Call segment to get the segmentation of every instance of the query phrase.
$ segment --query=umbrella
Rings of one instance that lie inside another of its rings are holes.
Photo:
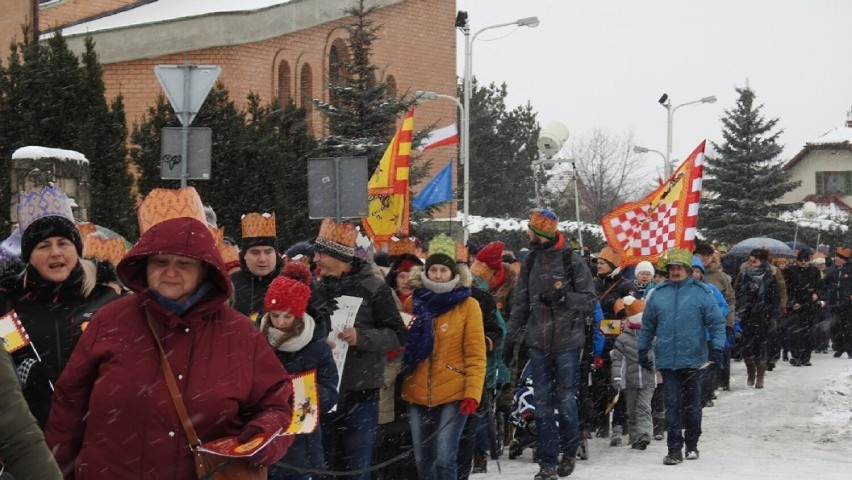
[[[794,242],[790,241],[792,242],[786,242],[786,246],[787,244],[791,249],[796,250],[807,250],[811,252],[815,252],[815,249],[801,242]]]
[[[754,248],[763,248],[767,250],[776,257],[786,257],[791,258],[795,256],[792,248],[783,242],[767,237],[753,237],[744,240],[738,243],[729,249],[727,255],[732,256],[739,256],[746,257]]]

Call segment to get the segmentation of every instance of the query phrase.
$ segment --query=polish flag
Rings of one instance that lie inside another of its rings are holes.
[[[445,127],[433,130],[429,136],[424,139],[418,150],[425,151],[436,148],[451,145],[455,145],[459,143],[459,137],[456,124],[452,124]]]

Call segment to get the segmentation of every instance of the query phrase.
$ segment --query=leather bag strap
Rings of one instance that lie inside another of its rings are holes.
[[[146,315],[148,323],[158,347],[159,351],[160,360],[165,381],[170,392],[174,405],[192,449],[201,444],[187,413],[183,400],[174,375],[169,362],[167,358],[152,317],[146,309]]]

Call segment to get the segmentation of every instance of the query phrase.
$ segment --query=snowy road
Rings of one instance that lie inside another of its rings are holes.
[[[730,393],[719,391],[716,406],[704,409],[703,432],[699,445],[701,459],[674,466],[663,466],[662,460],[666,452],[665,441],[654,441],[646,451],[631,450],[628,446],[610,447],[607,439],[592,439],[590,460],[578,462],[575,472],[569,477],[601,480],[612,479],[678,480],[767,479],[817,479],[821,480],[852,479],[852,359],[834,359],[831,354],[814,354],[811,367],[793,367],[784,362],[766,376],[766,389],[756,390],[745,385],[745,365],[734,361]],[[531,454],[528,449],[518,460],[501,459],[502,478],[509,480],[531,480],[539,468],[531,462]],[[498,478],[494,461],[489,461],[488,474],[472,475],[472,479]]]

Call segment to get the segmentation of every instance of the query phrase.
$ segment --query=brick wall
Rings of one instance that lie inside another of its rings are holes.
[[[21,25],[31,23],[31,0],[0,0],[0,36],[0,64],[4,65],[8,65],[7,58],[10,52],[9,45],[14,41],[20,41],[23,39]]]
[[[136,3],[140,3],[140,0],[60,0],[59,2],[45,5],[40,8],[39,17],[39,26],[42,31],[48,30],[94,16],[102,13],[107,12]]]

